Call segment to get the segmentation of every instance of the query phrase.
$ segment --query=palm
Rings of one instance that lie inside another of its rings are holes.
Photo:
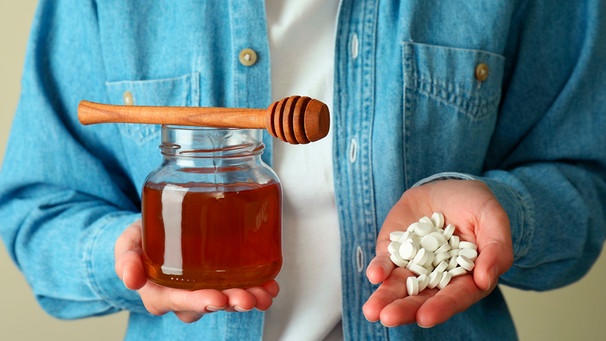
[[[368,266],[367,275],[371,282],[381,284],[375,293],[371,295],[364,307],[364,314],[371,321],[379,320],[387,326],[415,323],[424,326],[432,326],[445,321],[456,313],[466,309],[486,295],[496,286],[497,278],[511,266],[513,257],[508,219],[504,211],[486,185],[478,181],[445,180],[427,184],[407,191],[388,214],[377,240],[377,255]],[[389,243],[389,233],[396,230],[405,230],[411,223],[433,212],[442,212],[447,222],[456,226],[461,240],[468,240],[476,243],[480,252],[473,274],[454,278],[448,286],[441,290],[428,288],[416,296],[407,296],[405,283],[408,276],[415,276],[409,270],[395,267],[389,258],[387,247]]]
[[[137,290],[147,310],[154,315],[159,315],[171,312],[175,313],[178,318],[185,322],[193,322],[198,320],[204,315],[218,310],[235,311],[247,311],[253,309],[266,310],[271,306],[273,298],[278,294],[279,288],[276,281],[272,280],[261,286],[244,289],[237,288],[223,290],[205,289],[193,291],[164,287],[147,280],[141,258],[141,222],[137,221],[127,228],[118,239],[115,246],[115,266],[117,274],[129,289]]]

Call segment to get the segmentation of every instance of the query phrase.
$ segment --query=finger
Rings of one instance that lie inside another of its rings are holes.
[[[253,287],[246,290],[255,298],[255,304],[254,308],[263,311],[268,310],[271,305],[273,301],[273,298],[269,292],[262,286]]]
[[[125,229],[116,241],[114,249],[115,265],[115,272],[128,288],[135,290],[140,288],[146,283],[146,279],[140,254],[141,250],[141,222],[138,220]]]
[[[409,296],[395,300],[384,307],[384,308],[380,313],[379,319],[384,326],[391,327],[414,323],[417,321],[417,312],[430,297],[436,293],[437,289],[427,289],[417,295]]]
[[[379,287],[369,298],[362,308],[363,313],[367,320],[374,322],[380,319],[382,310],[391,303],[407,295],[405,286],[406,278],[412,275],[411,271],[401,268],[396,268],[391,273],[388,278],[385,279]]]
[[[213,311],[221,310],[226,307],[228,302],[227,298],[221,291],[212,289],[205,289],[193,291],[163,287],[148,281],[147,283],[139,292],[146,308],[151,314],[158,315],[162,315],[168,312],[191,312],[200,314],[204,314]]]
[[[277,281],[275,280],[270,280],[262,285],[265,290],[270,294],[272,298],[276,298],[279,293],[279,285]]]
[[[376,284],[383,282],[389,275],[395,267],[392,261],[390,260],[388,252],[380,251],[375,258],[372,259],[367,267],[366,274],[367,278],[371,283]]]
[[[197,321],[201,319],[204,315],[218,311],[225,310],[230,311],[227,309],[227,305],[219,306],[207,305],[203,311],[175,311],[174,314],[182,321],[186,323],[192,323]]]
[[[185,323],[192,323],[197,321],[201,319],[205,314],[206,313],[192,312],[174,312],[178,319]]]
[[[116,261],[116,272],[126,287],[132,290],[137,290],[142,288],[147,283],[147,279],[141,259],[140,254],[134,251],[127,251],[120,256]]]
[[[192,323],[197,321],[201,319],[204,315],[225,309],[225,305],[220,307],[207,305],[203,311],[175,311],[174,314],[182,321],[186,323]]]
[[[244,312],[252,310],[256,305],[256,297],[250,292],[246,289],[236,288],[229,289],[223,290],[223,294],[227,297],[227,305],[226,310],[229,311]]]
[[[490,291],[497,285],[498,277],[509,269],[513,263],[513,250],[511,233],[509,220],[507,215],[495,198],[484,205],[480,213],[479,223],[476,227],[477,242],[479,251],[478,257],[475,262],[474,279],[479,288],[485,291]]]
[[[141,243],[142,237],[141,233],[142,225],[139,219],[132,224],[127,227],[118,238],[115,243],[114,254],[115,258],[117,258],[123,253],[127,251],[132,250],[139,252],[141,249]]]
[[[121,280],[123,280],[123,277],[125,269],[128,265],[129,261],[129,257],[123,257],[126,253],[127,252],[122,252],[118,255],[116,255],[115,260],[114,269],[116,273]]]
[[[471,275],[466,275],[454,278],[446,287],[436,292],[433,296],[428,298],[424,304],[420,306],[415,318],[418,325],[426,328],[431,327],[446,321],[457,313],[461,312],[467,309],[486,295],[486,293],[477,287]]]
[[[473,272],[473,277],[477,286],[484,291],[492,291],[498,282],[498,277],[510,268],[511,264],[513,261],[511,252],[503,248],[502,244],[490,243],[491,244],[484,245],[475,262],[475,266]]]

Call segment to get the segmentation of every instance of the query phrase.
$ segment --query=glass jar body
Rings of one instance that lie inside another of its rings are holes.
[[[193,290],[207,288],[219,289],[234,288],[245,288],[263,284],[277,275],[282,265],[281,231],[282,227],[282,195],[280,183],[275,173],[260,160],[263,147],[259,130],[250,130],[163,126],[161,147],[164,158],[162,165],[147,176],[142,195],[142,216],[143,228],[142,241],[144,265],[149,279],[160,285]]]

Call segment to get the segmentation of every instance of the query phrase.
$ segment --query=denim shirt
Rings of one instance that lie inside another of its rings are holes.
[[[374,255],[376,237],[389,210],[407,188],[420,183],[448,177],[485,180],[509,215],[514,249],[514,266],[500,278],[501,284],[532,290],[546,290],[563,286],[582,278],[599,255],[605,235],[606,170],[606,38],[605,1],[591,0],[556,2],[549,0],[521,1],[397,1],[343,0],[340,5],[336,35],[333,128],[335,184],[342,242],[343,326],[346,340],[423,339],[515,339],[517,335],[507,308],[499,290],[440,325],[425,330],[415,325],[390,328],[365,320],[361,307],[376,287],[365,278],[365,266]],[[147,313],[137,293],[126,289],[114,272],[113,244],[124,228],[140,216],[140,192],[146,175],[160,163],[159,126],[127,124],[81,125],[76,116],[80,99],[118,104],[133,100],[136,105],[267,107],[270,103],[270,60],[263,0],[199,1],[43,0],[36,14],[22,80],[22,92],[0,177],[0,232],[12,258],[26,277],[43,309],[56,317],[70,319],[130,310],[127,340],[249,340],[262,339],[263,312],[213,313],[192,324],[184,324],[172,314],[156,316]],[[258,59],[251,67],[241,64],[237,55],[246,47],[255,50]],[[271,161],[271,139],[266,137],[265,160]]]

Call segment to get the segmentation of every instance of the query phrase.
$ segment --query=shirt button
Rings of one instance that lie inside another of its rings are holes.
[[[255,64],[257,60],[257,55],[255,51],[249,48],[244,48],[246,49],[241,50],[239,56],[239,60],[242,65],[247,66],[251,66]]]
[[[488,78],[489,74],[489,68],[487,64],[483,63],[479,63],[476,67],[475,72],[475,77],[478,81],[483,82]]]
[[[129,91],[125,91],[123,94],[123,99],[124,105],[134,105],[134,101],[132,93]]]

